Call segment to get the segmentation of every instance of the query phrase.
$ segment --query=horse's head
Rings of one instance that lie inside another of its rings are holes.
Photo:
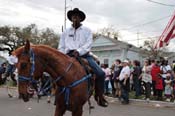
[[[19,95],[21,95],[21,96],[25,102],[29,101],[29,96],[31,92],[30,86],[33,81],[34,76],[35,64],[35,56],[33,51],[30,47],[30,42],[28,41],[26,41],[26,45],[23,47],[19,48],[13,52],[13,56],[14,54],[18,59],[18,61],[16,65],[18,72],[18,85],[19,83],[18,87]]]

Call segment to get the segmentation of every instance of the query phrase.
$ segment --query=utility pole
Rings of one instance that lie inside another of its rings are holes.
[[[64,31],[66,29],[66,25],[67,17],[66,19],[67,15],[66,16],[67,13],[67,7],[68,9],[67,4],[67,0],[65,0],[64,13]],[[71,0],[71,1],[72,1],[73,0]]]
[[[137,45],[139,48],[139,31],[137,31]]]
[[[65,1],[64,14],[64,31],[66,28],[66,19],[67,21],[66,17],[67,7],[67,0],[65,0]]]

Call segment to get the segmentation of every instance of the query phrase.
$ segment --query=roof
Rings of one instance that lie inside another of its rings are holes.
[[[92,46],[92,50],[96,50],[95,51],[98,49],[110,50],[111,47],[111,50],[116,49],[121,49],[125,48],[126,49],[130,48],[130,49],[135,51],[135,50],[137,51],[141,49],[139,48],[137,48],[137,47],[133,45],[119,40],[108,37],[106,36],[101,35],[97,36],[94,40],[94,42]]]

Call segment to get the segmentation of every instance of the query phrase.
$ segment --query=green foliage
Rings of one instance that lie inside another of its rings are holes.
[[[0,51],[2,51],[6,50],[10,53],[11,52],[15,49],[19,47],[24,45],[25,44],[25,40],[27,39],[31,41],[31,43],[36,44],[43,44],[48,45],[52,47],[57,48],[58,44],[59,35],[55,33],[52,29],[48,28],[41,30],[39,30],[35,24],[32,24],[25,27],[20,27],[6,26],[0,27]]]
[[[105,27],[100,29],[95,33],[94,32],[93,36],[96,37],[99,35],[108,36],[106,37],[116,38],[114,39],[118,38],[116,39],[121,38],[119,31],[114,28],[114,26],[107,26],[109,27]]]

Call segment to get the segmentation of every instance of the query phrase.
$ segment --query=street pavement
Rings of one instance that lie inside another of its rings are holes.
[[[175,105],[161,105],[163,104],[158,105],[155,103],[137,102],[132,100],[130,104],[128,105],[123,105],[115,98],[108,98],[109,103],[109,107],[105,108],[100,107],[95,104],[97,103],[92,100],[92,105],[96,106],[94,107],[96,108],[91,110],[91,114],[89,114],[88,105],[86,104],[84,108],[84,111],[83,116],[175,116]],[[25,103],[20,99],[18,99],[17,94],[17,90],[13,89],[13,94],[16,97],[10,98],[8,96],[5,88],[0,88],[0,116],[54,116],[54,114],[55,106],[53,105],[54,97],[49,105],[48,102],[47,104],[46,97],[43,97],[38,104],[36,97],[31,99],[29,102]],[[66,116],[71,116],[71,113],[67,111],[65,115]],[[163,106],[165,107],[160,107]]]

